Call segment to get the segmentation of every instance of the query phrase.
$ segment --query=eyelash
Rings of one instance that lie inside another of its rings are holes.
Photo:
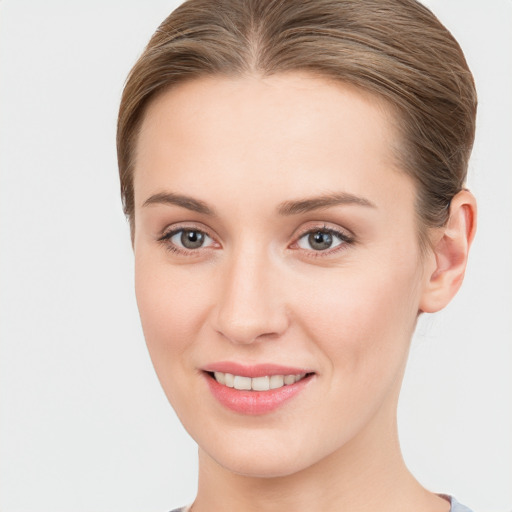
[[[332,249],[329,249],[316,251],[312,249],[304,249],[310,257],[327,257],[346,249],[348,245],[352,245],[356,242],[354,237],[334,228],[325,225],[321,226],[315,226],[301,232],[290,246],[297,246],[299,241],[306,236],[319,232],[323,233],[327,233],[339,239],[340,243]],[[197,249],[189,249],[178,247],[170,241],[172,237],[184,231],[195,231],[204,235],[213,240],[215,239],[206,230],[198,228],[194,226],[180,226],[164,233],[157,241],[163,244],[168,251],[177,254],[187,256],[192,256],[199,255],[201,249],[204,250],[210,247],[201,247]]]
[[[158,238],[157,241],[163,244],[168,251],[176,254],[188,256],[194,256],[199,255],[199,249],[208,249],[203,247],[196,249],[190,249],[182,248],[177,246],[171,242],[172,237],[184,231],[194,231],[202,234],[213,240],[215,238],[209,234],[207,230],[199,228],[195,226],[191,225],[186,225],[184,226],[178,226],[169,231],[164,232],[161,237]]]
[[[340,243],[336,246],[322,251],[316,251],[312,249],[306,250],[308,253],[308,257],[312,257],[316,258],[321,257],[328,257],[338,253],[340,251],[346,250],[348,246],[355,244],[355,237],[337,229],[324,225],[322,226],[315,226],[307,229],[301,232],[291,246],[297,246],[299,241],[306,236],[319,232],[323,233],[327,233],[339,239]]]

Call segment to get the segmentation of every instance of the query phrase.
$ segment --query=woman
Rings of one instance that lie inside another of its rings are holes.
[[[397,433],[396,408],[411,338],[419,315],[440,310],[448,304],[461,285],[476,224],[476,201],[464,185],[474,134],[476,95],[472,78],[459,45],[428,9],[413,0],[312,0],[298,3],[292,0],[188,0],[163,21],[129,76],[121,103],[118,126],[118,154],[124,209],[130,221],[135,258],[137,300],[148,348],[163,389],[187,431],[199,445],[199,488],[190,511],[274,510],[467,512],[454,498],[428,492],[413,477],[402,460]]]

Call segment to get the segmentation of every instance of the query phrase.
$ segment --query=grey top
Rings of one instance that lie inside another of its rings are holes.
[[[459,503],[455,498],[447,496],[450,500],[451,504],[450,512],[472,512],[469,508]]]
[[[461,504],[453,497],[446,495],[440,495],[450,501],[451,505],[450,512],[472,512],[470,509],[465,506]],[[190,512],[190,505],[188,506],[172,510],[171,512]]]

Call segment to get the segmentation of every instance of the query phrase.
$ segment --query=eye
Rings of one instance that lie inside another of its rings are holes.
[[[214,240],[203,231],[193,228],[182,228],[173,230],[163,235],[159,240],[160,241],[168,243],[170,249],[173,250],[178,251],[182,249],[189,250],[195,250],[213,245]]]
[[[297,246],[302,249],[317,251],[326,251],[352,241],[349,237],[332,229],[323,228],[318,230],[318,229],[311,230],[302,235],[297,242]]]

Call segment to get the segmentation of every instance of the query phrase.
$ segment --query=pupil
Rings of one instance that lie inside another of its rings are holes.
[[[203,244],[204,238],[204,234],[198,231],[184,230],[181,236],[181,242],[184,247],[188,249],[192,249],[199,248]]]
[[[316,250],[324,250],[329,248],[332,244],[332,235],[326,232],[322,232],[318,231],[320,232],[313,233],[309,235],[309,242],[311,247]]]

